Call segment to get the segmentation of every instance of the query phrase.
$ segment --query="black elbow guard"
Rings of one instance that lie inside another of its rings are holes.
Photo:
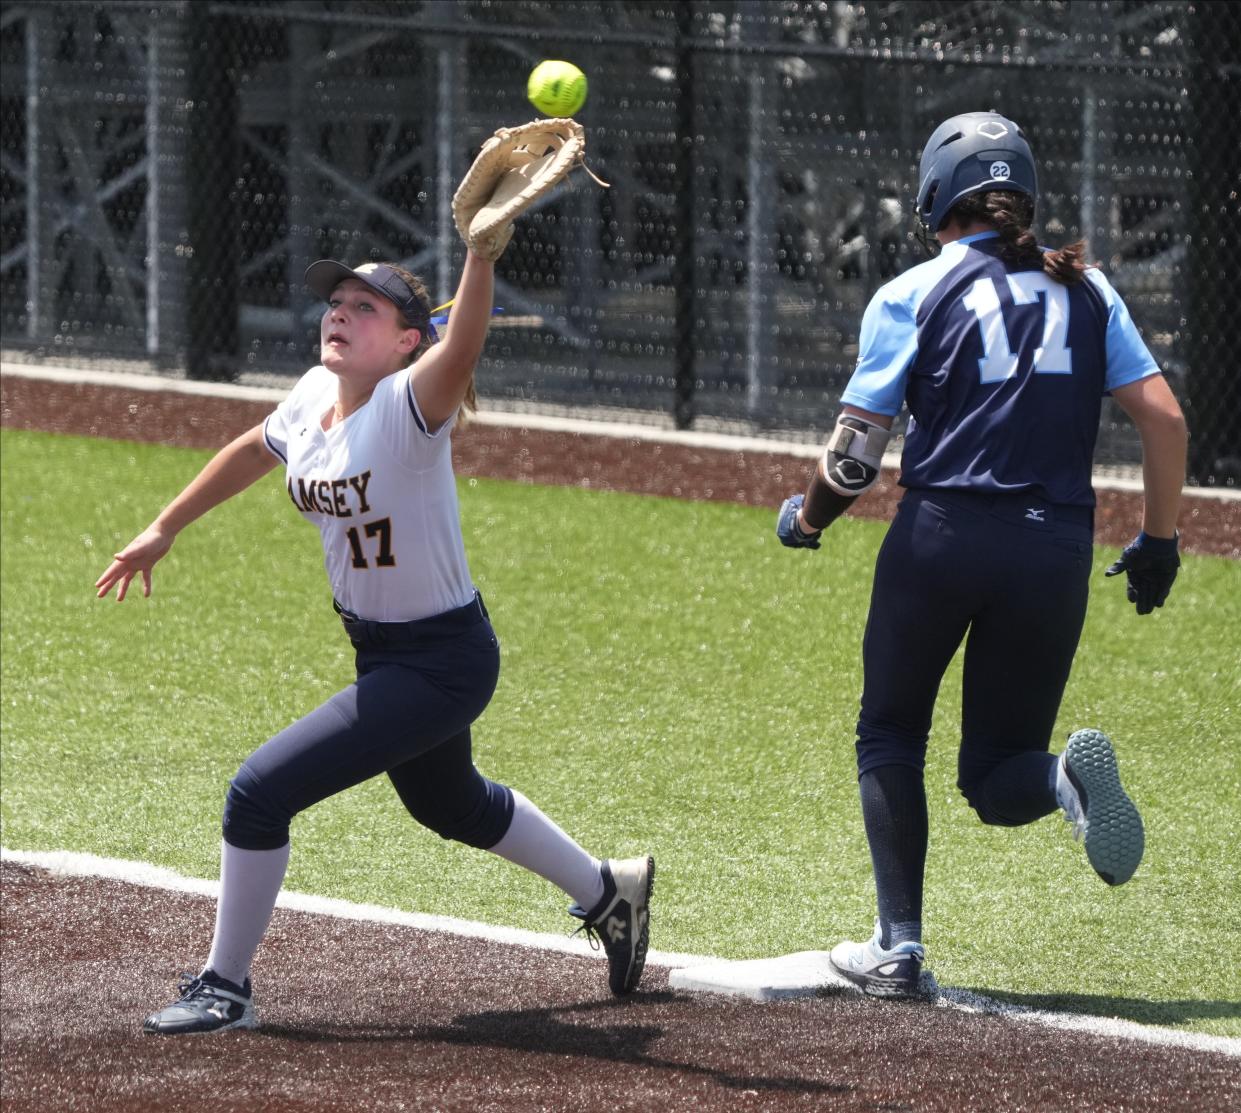
[[[851,414],[844,414],[838,419],[834,432],[827,445],[820,466],[826,482],[843,496],[856,497],[870,488],[878,478],[884,452],[891,436],[890,430]]]
[[[806,523],[818,529],[824,528],[842,514],[855,499],[871,487],[878,479],[884,451],[891,437],[890,430],[852,414],[843,414],[839,418],[810,484],[802,512]]]

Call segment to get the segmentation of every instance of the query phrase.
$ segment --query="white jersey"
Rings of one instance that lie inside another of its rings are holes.
[[[321,365],[306,373],[263,426],[267,448],[286,464],[286,490],[297,509],[320,528],[330,586],[339,605],[364,619],[386,622],[408,621],[432,616],[470,603],[475,592],[465,557],[451,457],[451,420],[430,434],[413,393],[408,368],[380,380],[366,404],[324,432],[321,418],[336,402],[338,378]]]

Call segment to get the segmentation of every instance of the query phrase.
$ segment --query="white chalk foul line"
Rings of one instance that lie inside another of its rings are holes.
[[[940,986],[935,1006],[1037,1024],[1046,1027],[1241,1057],[1241,1039],[1149,1026],[1121,1019],[1045,1011],[998,1001],[969,991]],[[408,912],[382,906],[282,891],[277,899],[277,907],[314,914],[373,923],[384,923],[560,953],[589,956],[593,953],[585,939],[492,925],[450,917]],[[218,895],[218,881],[186,877],[172,870],[145,863],[67,851],[29,852],[0,848],[0,861],[42,869],[57,876],[106,878],[157,889],[214,897]],[[651,950],[647,957],[648,965],[677,968],[725,964],[719,957]],[[831,986],[820,985],[810,990],[830,990]]]
[[[1142,1024],[1118,1018],[1103,1018],[1085,1014],[1059,1013],[1001,1002],[969,991],[940,986],[936,1005],[968,1012],[999,1016],[1063,1030],[1080,1031],[1088,1034],[1114,1037],[1190,1050],[1214,1052],[1241,1058],[1241,1039],[1216,1036]]]
[[[404,911],[398,909],[282,890],[277,899],[278,908],[365,922],[397,925],[488,941],[576,955],[597,955],[585,938],[491,925],[457,918]],[[219,889],[218,881],[186,877],[172,870],[145,863],[67,851],[27,852],[0,848],[1,861],[38,868],[59,876],[105,878],[168,891],[216,897]],[[647,957],[648,964],[669,967],[714,961],[703,956],[650,950]]]

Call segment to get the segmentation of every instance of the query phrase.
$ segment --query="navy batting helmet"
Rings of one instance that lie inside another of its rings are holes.
[[[952,206],[967,195],[992,190],[1011,190],[1028,194],[1033,202],[1037,197],[1037,175],[1032,151],[1019,125],[995,112],[970,112],[953,117],[938,126],[926,144],[920,161],[917,215],[930,234],[940,230]]]

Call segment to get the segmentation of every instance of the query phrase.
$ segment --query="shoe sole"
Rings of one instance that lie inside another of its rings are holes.
[[[916,999],[922,996],[919,987],[920,979],[915,979],[912,985],[903,980],[899,982],[889,979],[877,979],[870,975],[862,974],[841,967],[829,956],[829,964],[833,971],[847,980],[861,992],[866,995],[887,999]]]
[[[646,884],[641,904],[634,907],[635,915],[641,922],[641,927],[638,933],[632,959],[621,986],[609,985],[615,995],[623,995],[632,992],[637,986],[643,972],[649,943],[649,908],[654,886],[655,874],[655,864],[653,856],[647,856]]]
[[[1097,730],[1082,730],[1071,735],[1065,750],[1064,770],[1081,800],[1085,816],[1084,843],[1088,859],[1098,875],[1109,885],[1116,886],[1128,881],[1136,870],[1144,854],[1144,826],[1138,810],[1121,786],[1114,749],[1109,739]]]
[[[238,1019],[215,1027],[199,1028],[161,1028],[157,1026],[150,1026],[150,1021],[160,1014],[153,1014],[144,1022],[143,1031],[145,1035],[168,1036],[208,1036],[231,1030],[253,1030],[261,1027],[252,999]]]
[[[211,1036],[219,1033],[236,1030],[255,1030],[260,1027],[257,1016],[245,1016],[234,1022],[214,1028],[200,1029],[171,1029],[149,1028],[144,1024],[143,1031],[144,1035],[165,1036]]]

